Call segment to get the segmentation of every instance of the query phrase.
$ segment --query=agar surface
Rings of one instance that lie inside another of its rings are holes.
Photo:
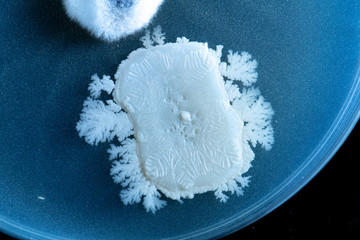
[[[257,80],[257,63],[247,52],[235,53],[229,51],[226,62],[221,61],[223,46],[218,45],[215,50],[208,47],[207,43],[194,42],[182,37],[171,43],[165,43],[165,35],[161,32],[161,28],[157,26],[151,34],[148,30],[142,40],[144,47],[133,51],[126,60],[121,62],[115,75],[115,82],[108,76],[99,77],[93,74],[89,87],[90,95],[85,102],[77,127],[80,136],[90,144],[96,145],[101,142],[117,140],[121,145],[112,144],[108,151],[112,162],[111,175],[116,183],[120,183],[123,188],[120,193],[121,200],[125,205],[142,202],[146,210],[154,212],[166,205],[166,201],[161,198],[162,194],[171,199],[181,201],[185,198],[193,198],[195,194],[212,191],[221,202],[226,202],[228,198],[225,192],[243,196],[243,188],[249,185],[249,176],[243,176],[248,170],[255,155],[251,148],[259,144],[266,150],[270,150],[274,141],[271,123],[273,112],[270,104],[264,100],[258,89],[253,87]],[[99,98],[102,93],[108,94],[109,99],[104,101]]]

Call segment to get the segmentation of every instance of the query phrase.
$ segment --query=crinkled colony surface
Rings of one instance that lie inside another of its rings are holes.
[[[146,210],[154,212],[166,205],[165,200],[161,200],[161,192],[166,197],[179,201],[183,198],[193,198],[195,194],[214,191],[216,197],[223,203],[229,198],[223,192],[243,194],[243,187],[248,186],[249,176],[242,176],[248,171],[255,156],[250,145],[254,147],[259,143],[268,151],[274,142],[271,121],[273,112],[269,103],[260,95],[260,91],[252,86],[257,80],[256,63],[246,51],[240,54],[229,51],[228,62],[221,62],[222,46],[217,46],[215,51],[208,47],[206,43],[192,42],[185,38],[179,38],[173,43],[165,43],[160,27],[156,27],[151,35],[149,31],[142,39],[145,48],[136,49],[119,66],[115,76],[115,82],[107,75],[101,79],[95,74],[89,87],[90,96],[85,102],[77,127],[78,132],[89,144],[95,144],[116,139],[120,142],[120,146],[112,145],[109,150],[110,159],[113,163],[111,174],[116,182],[123,186],[120,196],[125,205],[142,201]],[[103,91],[114,97],[104,102],[98,98]]]
[[[138,30],[146,26],[150,21],[157,11],[163,0],[63,0],[63,4],[69,17],[79,23],[83,27],[89,31],[94,35],[107,41],[114,41],[133,33]]]

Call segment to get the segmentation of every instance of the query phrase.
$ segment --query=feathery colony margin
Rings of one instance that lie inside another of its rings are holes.
[[[168,198],[180,201],[184,198],[193,198],[195,194],[214,191],[216,197],[222,202],[226,202],[228,198],[223,192],[243,194],[243,187],[248,186],[249,176],[243,176],[248,170],[255,155],[250,146],[255,147],[258,143],[269,151],[274,141],[271,120],[273,112],[270,104],[260,95],[260,91],[252,86],[257,80],[258,75],[256,71],[257,63],[247,52],[235,53],[229,50],[228,62],[221,62],[222,50],[223,46],[219,45],[215,50],[208,47],[207,43],[193,42],[185,38],[179,38],[173,43],[165,43],[161,27],[156,27],[151,35],[149,31],[141,40],[145,48],[136,49],[119,66],[115,76],[115,82],[107,75],[101,79],[95,74],[89,87],[90,95],[85,102],[77,127],[79,133],[88,143],[96,145],[100,142],[111,141],[116,138],[120,142],[120,146],[112,145],[108,151],[113,165],[111,171],[114,181],[121,184],[123,188],[119,195],[124,204],[139,203],[142,199],[145,210],[154,212],[166,205],[166,201],[160,199],[162,193]],[[103,101],[98,98],[102,92],[113,95],[113,99]]]

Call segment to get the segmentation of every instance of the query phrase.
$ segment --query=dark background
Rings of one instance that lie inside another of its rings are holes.
[[[359,185],[360,171],[359,163],[360,159],[360,124],[359,122],[343,145],[328,164],[323,168],[317,176],[300,191],[278,208],[263,218],[243,229],[222,239],[240,239],[244,240],[259,239],[313,239],[317,238],[322,239],[360,239],[360,189]],[[0,239],[14,239],[0,233]]]
[[[346,239],[360,239],[360,167],[360,121],[340,149],[325,167],[302,189],[290,199],[278,208],[258,221],[243,229],[224,238],[225,240],[232,239],[240,239],[244,240],[257,239]]]

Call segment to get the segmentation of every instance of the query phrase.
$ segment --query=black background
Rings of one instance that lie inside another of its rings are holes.
[[[225,240],[232,239],[240,239],[244,240],[257,239],[346,239],[360,239],[360,166],[360,121],[340,149],[325,167],[301,190],[290,199],[278,208],[266,216],[256,222],[245,228],[224,238]]]
[[[360,239],[360,189],[359,185],[360,171],[359,163],[360,159],[360,123],[358,123],[346,141],[333,158],[320,172],[317,176],[300,191],[278,208],[258,221],[239,231],[223,238],[224,240],[233,239],[251,240],[254,239],[318,239]],[[14,239],[0,233],[0,239]]]

